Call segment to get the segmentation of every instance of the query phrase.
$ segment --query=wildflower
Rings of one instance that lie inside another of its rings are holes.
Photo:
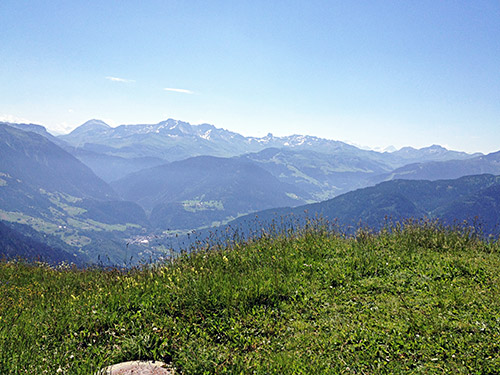
[[[228,262],[228,258],[225,256],[223,256],[223,260],[226,262]]]

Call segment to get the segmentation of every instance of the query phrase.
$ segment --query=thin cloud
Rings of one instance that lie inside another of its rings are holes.
[[[133,80],[127,79],[116,77],[110,76],[106,76],[108,77],[104,77],[108,80],[115,82],[129,83],[136,82]]]
[[[194,92],[190,90],[185,89],[173,88],[165,88],[162,90],[168,91],[181,93],[190,94],[194,94]]]

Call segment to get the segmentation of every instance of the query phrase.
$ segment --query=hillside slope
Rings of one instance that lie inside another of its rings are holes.
[[[63,262],[72,263],[79,265],[83,265],[89,260],[82,254],[74,254],[49,245],[35,238],[30,237],[20,232],[0,221],[0,259],[7,259],[18,258],[31,261],[40,261],[55,264]]]
[[[98,177],[85,165],[44,136],[28,131],[19,130],[6,125],[0,125],[0,220],[12,223],[24,224],[43,234],[56,236],[75,253],[87,255],[91,261],[96,261],[99,256],[107,257],[110,261],[118,263],[142,250],[133,246],[126,247],[127,238],[141,232],[143,227],[149,226],[143,209],[134,203],[121,201],[111,187]],[[43,242],[45,236],[40,236],[38,240]],[[10,248],[9,256],[15,255]],[[20,255],[26,252],[20,248]]]
[[[500,199],[500,176],[486,175],[468,176],[452,180],[425,181],[403,180],[397,180],[381,183],[373,187],[356,190],[326,201],[292,208],[271,209],[242,217],[230,223],[247,229],[249,223],[254,223],[254,217],[258,215],[258,224],[251,225],[261,225],[291,215],[301,222],[307,217],[314,217],[319,216],[331,221],[335,221],[346,230],[351,231],[361,225],[377,229],[382,227],[389,221],[399,221],[409,218],[430,218],[441,219],[448,223],[459,222],[467,219],[471,224],[475,219],[484,225],[484,229],[488,229],[487,234],[498,234],[498,203]]]
[[[304,204],[306,194],[292,185],[283,183],[255,164],[244,160],[203,156],[163,165],[138,172],[112,183],[113,188],[125,199],[136,202],[151,212],[151,223],[162,228],[194,228],[204,225],[209,225],[215,221],[221,221],[246,213],[272,207]]]
[[[103,181],[94,174],[89,168],[58,146],[51,142],[47,138],[29,131],[24,131],[0,124],[0,172],[15,177],[32,188],[43,189],[50,192],[59,192],[82,198],[91,198],[104,200],[117,198],[116,193]]]
[[[315,201],[325,200],[360,187],[365,187],[369,178],[390,171],[392,168],[381,160],[373,158],[367,158],[362,155],[353,154],[352,150],[340,150],[334,154],[329,154],[308,150],[299,150],[288,148],[268,148],[259,152],[242,155],[239,159],[250,161],[268,171],[281,181],[298,187],[312,196]]]

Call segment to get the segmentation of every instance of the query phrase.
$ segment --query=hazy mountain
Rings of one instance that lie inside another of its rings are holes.
[[[299,187],[316,201],[328,199],[351,190],[366,186],[368,178],[388,171],[390,167],[381,162],[355,155],[349,151],[340,151],[334,155],[308,150],[302,150],[283,148],[269,148],[256,153],[245,154],[238,158],[253,162],[269,172],[281,181]]]
[[[151,220],[156,226],[166,228],[192,228],[210,224],[215,221],[222,221],[250,212],[277,206],[304,204],[307,194],[294,186],[281,182],[264,169],[251,162],[239,159],[202,156],[171,163],[137,172],[111,184],[124,199],[136,202],[151,212]]]
[[[140,232],[148,223],[144,210],[135,203],[121,201],[111,187],[101,180],[86,166],[74,157],[44,137],[29,131],[24,131],[5,125],[0,125],[0,220],[27,225],[44,234],[56,236],[77,253],[83,253],[95,260],[100,251],[114,261],[123,261],[125,256],[130,257],[137,249],[125,247],[127,237]]]
[[[351,149],[340,150],[333,154],[320,153],[315,151],[284,148],[268,148],[257,153],[244,154],[240,158],[254,162],[271,173],[281,181],[292,184],[311,194],[316,201],[325,200],[356,189],[373,185],[393,175],[402,178],[396,171],[403,171],[413,165],[402,167],[393,172],[391,166],[393,160],[389,163],[382,158],[384,154],[355,152]],[[448,164],[469,165],[468,172],[457,176],[485,173],[500,174],[500,168],[487,168],[481,167],[480,163],[473,163],[471,159],[464,160],[472,155],[454,151],[449,151],[439,146],[433,146],[419,150],[411,148],[401,149],[401,155],[407,160],[440,158],[445,159],[453,157],[462,158],[462,160],[449,161]],[[443,178],[454,178],[446,174],[450,171],[445,167],[443,171],[439,171],[435,174]],[[483,156],[479,156],[477,160],[482,160]],[[427,176],[418,176],[428,180]]]
[[[257,152],[267,148],[288,148],[294,150],[308,150],[325,154],[336,155],[349,155],[385,165],[390,170],[412,162],[431,160],[446,160],[470,157],[468,154],[451,151],[433,146],[419,150],[408,148],[393,153],[387,152],[382,153],[368,150],[363,150],[343,142],[303,135],[295,135],[280,137],[275,137],[270,133],[264,137],[245,137],[237,133],[215,127],[208,124],[194,125],[177,120],[169,119],[156,124],[124,125],[113,128],[98,120],[92,120],[82,125],[66,135],[59,137],[75,147],[95,152],[127,158],[151,157],[173,161],[185,159],[189,157],[205,155],[224,157],[236,156],[248,153]]]
[[[355,228],[360,224],[375,228],[383,226],[387,218],[397,221],[407,218],[421,218],[425,217],[441,219],[449,223],[466,219],[472,221],[476,217],[490,233],[498,233],[500,193],[500,176],[486,175],[468,176],[452,180],[427,181],[397,180],[382,183],[375,186],[353,191],[323,202],[291,208],[272,209],[245,216],[233,221],[231,225],[238,225],[246,227],[254,221],[254,217],[258,216],[259,222],[265,224],[276,218],[293,216],[299,221],[307,217],[322,217],[331,221],[337,221],[343,228]]]
[[[99,178],[86,166],[74,157],[44,137],[29,131],[24,131],[5,125],[0,125],[0,172],[7,175],[14,176],[25,184],[34,188],[53,192],[57,191],[81,198],[85,197],[99,199],[112,199],[117,197],[114,191],[103,181]]]
[[[393,155],[405,160],[406,164],[421,162],[432,161],[460,160],[472,158],[473,157],[483,155],[479,153],[471,154],[463,152],[448,150],[442,146],[436,145],[431,145],[433,146],[425,147],[420,149],[416,149],[412,147],[404,147],[399,150],[392,152]]]
[[[66,142],[65,142],[49,133],[45,127],[41,125],[35,124],[16,123],[0,122],[0,126],[4,125],[19,129],[25,131],[29,131],[40,135],[46,138],[52,142],[62,147],[66,145]]]
[[[66,135],[59,137],[76,147],[100,153],[128,158],[151,157],[168,160],[181,160],[193,156],[203,155],[230,156],[242,153],[241,148],[248,143],[244,137],[238,134],[221,129],[217,129],[211,125],[205,124],[193,126],[185,122],[170,119],[156,124],[132,125],[123,125],[113,128],[97,120],[92,120],[82,125]]]
[[[471,158],[460,160],[434,161],[422,163],[417,163],[406,165],[391,172],[374,177],[370,181],[374,183],[396,179],[427,180],[450,179],[455,179],[464,176],[478,174],[488,174],[500,175],[500,151],[486,155],[482,155]]]
[[[91,139],[96,136],[99,137],[109,133],[113,130],[109,125],[104,122],[100,120],[93,119],[86,122],[75,129],[70,133],[74,139],[80,137]],[[60,137],[64,139],[64,136]]]
[[[86,165],[99,177],[108,183],[126,176],[126,175],[145,169],[164,164],[168,161],[152,157],[130,158],[126,158],[94,152],[79,148],[71,147],[66,149],[69,152],[79,160]]]
[[[420,149],[407,147],[395,152],[379,152],[362,149],[346,143],[312,136],[296,135],[277,137],[270,134],[264,137],[245,137],[239,134],[207,124],[195,125],[171,119],[155,124],[123,125],[113,128],[99,120],[90,120],[68,134],[59,137],[65,149],[87,165],[100,177],[107,182],[114,181],[139,170],[196,156],[230,157],[244,155],[244,159],[254,161],[283,182],[295,184],[313,197],[313,201],[324,200],[354,189],[367,186],[383,179],[371,180],[377,175],[386,173],[410,163],[437,160],[465,159],[474,156],[462,152],[450,151],[436,145]],[[284,151],[263,151],[267,149],[279,149]]]

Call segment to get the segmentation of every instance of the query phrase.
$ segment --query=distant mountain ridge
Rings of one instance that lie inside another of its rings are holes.
[[[295,135],[284,137],[276,137],[270,134],[264,137],[245,137],[237,133],[208,124],[194,125],[179,120],[169,119],[156,124],[121,125],[113,129],[103,122],[98,120],[92,120],[85,123],[66,135],[58,136],[63,140],[76,147],[90,149],[95,151],[99,149],[109,154],[128,157],[161,157],[171,161],[184,159],[188,157],[205,155],[226,157],[259,151],[267,147],[318,148],[331,150],[345,149],[358,150],[354,147],[339,141],[332,141],[310,136]],[[133,149],[129,146],[134,143]]]
[[[69,133],[56,137],[50,134],[43,125],[0,122],[0,124],[8,125],[26,131],[31,131],[44,136],[56,144],[83,148],[99,148],[105,151],[108,145],[110,151],[117,152],[113,148],[113,143],[118,144],[122,142],[130,144],[134,137],[140,135],[136,140],[139,144],[145,141],[150,136],[155,134],[159,137],[175,138],[182,137],[215,142],[222,141],[234,144],[221,147],[220,154],[211,156],[232,156],[261,151],[266,148],[282,148],[303,149],[323,153],[334,153],[340,150],[357,152],[363,155],[373,155],[380,154],[395,160],[397,164],[408,164],[418,162],[468,159],[482,155],[481,153],[470,154],[463,152],[450,150],[438,145],[433,145],[419,149],[411,147],[404,147],[398,150],[391,147],[392,151],[376,151],[363,149],[345,142],[305,135],[295,135],[277,137],[270,133],[264,137],[246,137],[238,133],[216,127],[210,124],[191,125],[190,123],[172,119],[165,120],[155,124],[122,125],[114,128],[101,120],[92,119],[79,126]],[[128,148],[120,147],[122,152],[127,152]],[[180,160],[180,159],[166,158],[165,160]],[[236,150],[236,153],[231,153],[230,149]],[[135,155],[140,158],[145,155]]]
[[[480,174],[487,174],[500,175],[500,151],[485,155],[481,155],[461,160],[428,161],[426,162],[409,164],[394,170],[388,173],[384,173],[378,176],[375,176],[369,180],[372,183],[397,179],[420,180],[428,180],[433,181],[443,179],[454,179],[469,175]]]
[[[476,156],[462,152],[452,151],[436,145],[420,149],[407,147],[395,152],[379,152],[357,148],[344,142],[304,135],[296,135],[277,137],[270,134],[264,137],[249,137],[208,124],[195,125],[172,119],[154,124],[122,125],[114,128],[100,120],[90,120],[75,129],[70,133],[57,138],[65,144],[64,148],[91,168],[100,177],[109,183],[141,170],[167,163],[199,156],[211,156],[228,158],[235,157],[251,160],[272,174],[282,182],[296,184],[315,201],[327,199],[354,189],[367,186],[378,180],[376,176],[390,173],[395,169],[412,163],[432,161],[463,160]]]
[[[207,124],[195,125],[171,119],[155,124],[131,125],[123,125],[113,128],[101,120],[94,119],[86,122],[68,134],[55,137],[48,133],[43,126],[31,124],[7,124],[26,131],[33,131],[44,136],[69,152],[90,167],[96,174],[107,182],[114,181],[139,170],[195,156],[208,156],[229,157],[247,155],[242,157],[260,159],[260,156],[250,156],[263,152],[266,156],[271,152],[265,149],[282,149],[287,155],[281,155],[279,164],[288,165],[290,170],[296,170],[298,158],[306,158],[313,155],[315,161],[333,172],[339,172],[338,167],[330,168],[341,160],[343,175],[337,174],[328,177],[329,181],[322,189],[318,194],[318,198],[325,198],[390,178],[391,177],[375,177],[380,174],[387,176],[395,169],[405,167],[409,164],[469,159],[483,155],[448,150],[437,145],[416,149],[408,146],[393,152],[380,152],[361,149],[347,143],[310,136],[296,135],[277,137],[270,134],[264,137],[245,137],[239,134]],[[305,177],[318,186],[318,181],[310,177],[314,164],[310,162]],[[271,164],[259,159],[259,163],[276,176],[271,169]],[[344,178],[352,171],[352,184]],[[367,174],[362,178],[360,172]],[[364,177],[370,177],[366,182]]]
[[[462,160],[482,155],[481,153],[470,154],[463,152],[449,150],[439,145],[432,145],[427,147],[416,149],[412,147],[404,147],[398,150],[392,152],[392,154],[405,160],[409,162],[414,162],[417,160],[420,162],[435,161],[458,160]]]
[[[441,160],[464,159],[472,156],[463,152],[451,151],[436,145],[418,150],[408,147],[392,153],[363,150],[344,142],[305,135],[295,135],[276,137],[270,133],[264,137],[246,137],[240,134],[208,124],[192,125],[186,122],[169,119],[155,124],[121,125],[114,128],[99,120],[91,120],[78,127],[69,134],[58,137],[76,147],[117,156],[132,158],[149,156],[172,161],[185,159],[189,157],[207,155],[211,156],[228,157],[261,151],[266,148],[287,148],[295,150],[308,150],[326,154],[349,153],[368,159],[382,162],[392,169],[412,162],[432,160]]]

